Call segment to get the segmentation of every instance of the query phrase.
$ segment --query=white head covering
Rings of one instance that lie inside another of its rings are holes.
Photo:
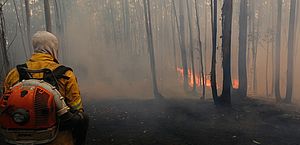
[[[55,35],[46,31],[39,31],[35,33],[32,38],[32,42],[33,48],[35,53],[39,53],[50,54],[57,62],[58,58],[58,40]]]

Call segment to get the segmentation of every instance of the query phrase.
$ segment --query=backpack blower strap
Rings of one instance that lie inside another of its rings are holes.
[[[16,67],[19,74],[19,82],[21,82],[23,80],[28,80],[30,77],[28,73],[27,74],[26,70],[28,67],[26,63],[25,64],[17,65]]]
[[[50,69],[44,68],[46,69],[36,70],[29,70],[27,64],[25,63],[26,64],[17,65],[16,67],[18,71],[19,75],[19,82],[21,82],[23,80],[27,80],[33,78],[31,74],[36,73],[42,73],[44,74],[42,80],[43,80],[48,83],[58,88],[58,82],[56,82],[60,79],[64,79],[68,80],[71,79],[67,76],[65,76],[65,73],[68,71],[74,71],[69,67],[65,67],[67,66],[62,65],[58,67],[52,71]]]

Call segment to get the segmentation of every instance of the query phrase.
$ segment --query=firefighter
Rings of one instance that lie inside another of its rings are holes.
[[[62,79],[58,80],[59,84],[59,91],[65,98],[66,103],[70,109],[72,113],[72,121],[68,120],[60,121],[60,130],[56,139],[48,145],[84,145],[86,137],[88,125],[88,116],[84,112],[83,108],[82,99],[80,95],[79,88],[76,77],[73,72],[70,70],[63,74],[70,79]],[[26,63],[27,67],[31,70],[37,70],[41,69],[46,68],[53,70],[62,65],[58,61],[58,40],[56,36],[46,31],[39,31],[33,35],[32,39],[32,43],[34,52],[31,57]],[[16,68],[10,71],[6,78],[4,82],[4,92],[14,85],[19,82],[19,74]],[[43,78],[42,74],[33,74],[33,78]]]

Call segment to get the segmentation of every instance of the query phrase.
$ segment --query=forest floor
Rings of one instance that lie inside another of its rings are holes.
[[[276,105],[262,100],[246,99],[239,100],[230,107],[215,107],[212,101],[204,101],[192,100],[165,100],[161,102],[153,100],[118,100],[94,101],[87,104],[87,112],[89,112],[91,117],[89,134],[88,135],[88,145],[300,145],[300,109],[292,105]]]
[[[91,100],[85,103],[86,111],[90,116],[90,126],[87,141],[88,145],[300,145],[300,108],[293,105],[279,105],[261,100],[245,99],[234,101],[232,107],[215,107],[212,101],[202,101],[194,99],[184,100],[168,99],[163,101],[149,100]],[[4,144],[1,138],[0,145]]]

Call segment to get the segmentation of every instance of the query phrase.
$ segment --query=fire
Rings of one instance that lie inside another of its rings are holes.
[[[188,69],[188,85],[191,87],[193,87],[194,83],[193,82],[193,75],[191,69]],[[196,87],[198,87],[202,86],[202,80],[199,74],[196,74],[195,77]],[[204,78],[205,76],[205,86],[207,87],[211,87],[211,81],[209,75],[205,75]],[[238,89],[239,85],[239,81],[236,79],[234,79],[232,85],[234,89]],[[181,78],[183,78],[184,76],[184,70],[181,68],[177,67],[177,71],[180,75]],[[217,88],[219,88],[219,85],[217,85]],[[183,79],[181,79],[179,79],[181,80]]]
[[[192,72],[191,69],[188,69],[188,85],[191,87],[193,87],[194,83],[193,81],[194,77]],[[203,81],[202,80],[199,74],[195,74],[195,79],[196,87],[200,87],[201,86]],[[178,68],[177,66],[177,71],[180,75],[181,78],[185,77],[184,76],[184,70],[182,68]],[[211,85],[210,79],[205,76],[205,78],[208,78],[204,81],[206,82],[206,87],[210,87]]]
[[[234,89],[238,89],[239,87],[239,81],[236,79],[233,80],[233,84],[232,84]]]
[[[206,79],[206,85],[207,87],[211,87],[211,83],[210,79]]]

